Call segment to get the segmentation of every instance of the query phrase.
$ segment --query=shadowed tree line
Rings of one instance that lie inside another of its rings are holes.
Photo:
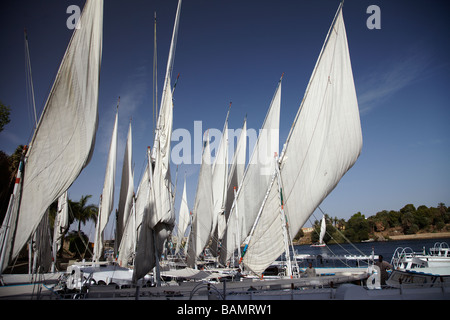
[[[403,234],[407,235],[421,233],[429,233],[450,231],[450,208],[443,203],[439,203],[436,207],[429,207],[422,205],[417,208],[412,204],[408,204],[398,211],[392,210],[384,210],[379,212],[372,216],[366,218],[365,215],[360,212],[353,214],[347,221],[335,217],[333,218],[326,214],[326,233],[323,240],[327,243],[339,243],[346,242],[346,238],[352,242],[358,242],[370,239],[376,239],[378,234],[388,233],[395,230],[399,234]],[[319,238],[321,221],[315,220],[311,237],[312,242],[318,242]],[[298,240],[305,235],[301,229],[294,240]]]

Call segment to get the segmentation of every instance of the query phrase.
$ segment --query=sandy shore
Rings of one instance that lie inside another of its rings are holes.
[[[426,239],[445,238],[449,238],[450,236],[450,232],[444,232],[442,233],[425,233],[419,234],[405,235],[389,236],[390,241],[391,240],[403,240],[422,239]]]

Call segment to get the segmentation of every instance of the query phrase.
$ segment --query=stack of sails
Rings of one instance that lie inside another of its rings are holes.
[[[225,265],[234,254],[234,252],[243,243],[250,231],[256,218],[258,211],[263,200],[270,182],[275,162],[274,157],[279,151],[279,127],[281,96],[281,79],[280,79],[255,145],[242,181],[239,186],[236,198],[228,218],[227,227],[222,240],[222,246],[219,260],[221,264]]]
[[[362,149],[362,134],[357,99],[354,84],[341,4],[337,12],[313,72],[304,97],[287,140],[284,152],[279,163],[281,175],[282,195],[279,194],[279,186],[274,182],[269,192],[268,199],[262,209],[261,218],[248,245],[248,251],[243,260],[245,266],[257,274],[261,274],[285,249],[284,239],[280,235],[286,219],[291,240],[313,212],[335,187],[343,176],[355,163]],[[284,217],[280,217],[280,198],[284,200]]]
[[[172,195],[172,187],[170,169],[170,149],[173,121],[173,103],[171,85],[171,81],[180,14],[182,0],[179,0],[175,20],[171,44],[168,59],[160,110],[158,119],[153,148],[151,154],[151,159],[146,170],[149,176],[150,190],[147,206],[145,207],[143,221],[140,229],[135,261],[135,266],[133,275],[133,279],[137,280],[145,276],[151,269],[155,267],[162,254],[164,242],[170,235],[175,223],[175,218]]]
[[[83,28],[75,29],[61,64],[26,156],[26,164],[23,180],[22,193],[20,199],[20,209],[17,196],[14,212],[8,220],[10,228],[2,246],[2,269],[6,267],[9,261],[15,258],[39,225],[48,207],[71,186],[82,170],[90,161],[93,150],[98,120],[98,101],[99,79],[102,49],[103,0],[87,0],[79,21]]]

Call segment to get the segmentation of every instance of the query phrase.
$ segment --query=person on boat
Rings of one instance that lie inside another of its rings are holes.
[[[305,274],[309,277],[314,277],[316,276],[316,272],[314,267],[313,267],[311,262],[310,261],[308,268],[305,269]]]
[[[234,272],[232,276],[234,281],[240,281],[242,277],[241,270],[239,267],[235,273]]]
[[[383,261],[383,256],[381,255],[379,255],[379,260],[374,264],[380,268],[380,284],[382,285],[386,285],[386,280],[387,280],[389,276],[388,275],[387,270],[392,270],[393,268],[387,261]]]

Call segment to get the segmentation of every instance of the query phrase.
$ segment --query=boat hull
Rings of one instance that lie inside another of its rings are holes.
[[[414,287],[435,287],[450,286],[450,275],[444,275],[428,273],[416,271],[408,270],[393,270],[389,278],[386,282],[389,286],[397,288],[401,287],[403,285],[407,285],[409,288]]]

